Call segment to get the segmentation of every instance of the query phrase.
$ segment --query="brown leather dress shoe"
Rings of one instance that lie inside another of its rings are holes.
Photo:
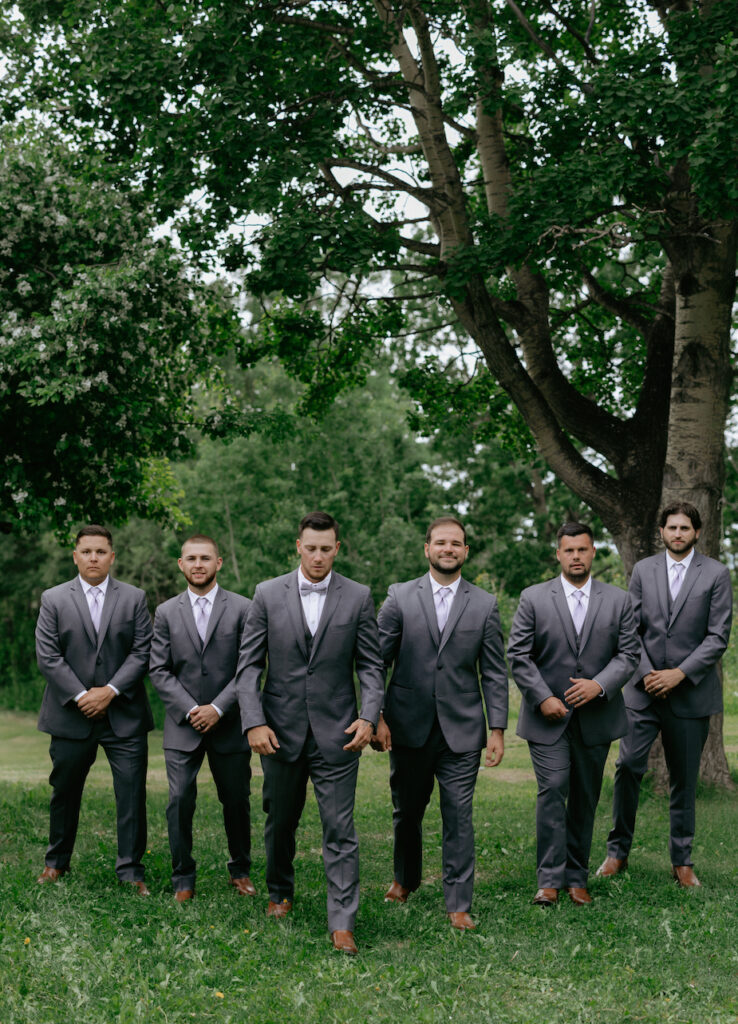
[[[391,902],[406,903],[409,895],[411,892],[394,879],[384,897],[384,902]]]
[[[192,900],[194,896],[194,890],[192,889],[176,890],[174,896],[175,901],[179,903],[183,903]]]
[[[613,877],[623,872],[627,869],[628,863],[627,857],[622,859],[612,857],[608,855],[597,870],[596,875],[600,877]]]
[[[470,930],[475,930],[476,926],[469,914],[466,912],[448,912],[448,918],[452,927],[461,931]]]
[[[43,870],[36,880],[40,884],[44,884],[47,882],[57,882],[67,871],[48,866],[45,866]]]
[[[535,905],[544,906],[551,906],[557,903],[558,899],[558,889],[547,887],[543,887],[538,889],[532,901]]]
[[[266,913],[267,917],[281,918],[285,917],[292,909],[293,903],[286,899],[279,902],[269,901]]]
[[[355,955],[359,952],[355,943],[353,933],[347,930],[336,930],[331,933],[331,938],[332,944],[335,949],[348,955]]]
[[[701,887],[701,883],[695,874],[693,868],[688,865],[683,865],[679,866],[675,865],[672,868],[672,876],[678,883],[680,887],[688,888]]]
[[[150,891],[143,880],[127,880],[125,884],[130,885],[136,895],[145,896],[150,896]]]
[[[570,898],[573,903],[579,906],[590,904],[592,902],[592,898],[587,889],[583,887],[568,887],[567,891]]]
[[[256,896],[256,889],[248,876],[242,876],[244,877],[230,878],[229,884],[234,887],[239,895],[244,896]]]

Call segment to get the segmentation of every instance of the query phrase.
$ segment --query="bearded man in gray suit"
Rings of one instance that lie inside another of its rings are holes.
[[[296,547],[301,560],[297,570],[258,585],[242,641],[236,680],[243,725],[252,750],[261,755],[264,776],[263,801],[266,816],[265,837],[269,902],[266,915],[281,919],[293,909],[295,834],[304,807],[308,777],[312,782],[323,826],[323,856],[327,885],[328,926],[334,948],[352,955],[358,952],[353,935],[359,897],[358,840],[352,823],[359,755],[373,735],[382,702],[385,681],[374,608],[369,589],[331,570],[339,547],[337,521],[326,513],[316,512],[302,518]],[[359,718],[354,685],[354,668],[359,680],[362,707]],[[259,684],[267,666],[263,689]]]
[[[229,881],[239,895],[252,896],[256,891],[250,879],[250,751],[240,726],[235,678],[239,648],[251,601],[218,586],[217,575],[223,564],[216,542],[206,535],[194,535],[184,542],[178,564],[189,586],[183,593],[161,604],[156,610],[150,664],[150,677],[166,708],[163,740],[169,788],[167,819],[172,862],[172,884],[179,904],[194,898],[197,865],[192,855],[192,827],[197,795],[197,777],[206,753],[222,808],[229,853]]]
[[[621,743],[615,778],[612,829],[608,837],[606,858],[597,874],[610,878],[626,868],[634,832],[640,786],[652,744],[660,731],[670,778],[670,831],[669,846],[673,877],[681,887],[692,888],[701,885],[694,871],[691,856],[695,825],[695,799],[700,760],[709,729],[709,716],[722,710],[722,686],[717,667],[728,643],[732,621],[732,592],[728,568],[694,549],[702,527],[698,509],[686,502],[676,502],[663,509],[660,519],[660,532],[666,551],[637,562],[633,570],[630,591],[641,645],[639,666],[624,691],[629,728]]]
[[[110,532],[104,526],[90,525],[78,531],[72,556],[80,575],[43,593],[36,630],[37,663],[46,682],[38,724],[39,730],[51,734],[50,755],[52,759],[49,845],[39,882],[56,881],[68,871],[76,837],[84,783],[101,745],[105,751],[112,771],[116,803],[118,847],[116,873],[120,881],[130,884],[135,894],[148,895],[142,860],[146,844],[146,805],[147,733],[154,725],[144,686],[151,636],[151,621],[143,591],[108,575],[115,559]]]
[[[443,826],[443,885],[447,914],[452,926],[463,931],[476,927],[470,915],[474,876],[473,796],[480,764],[480,749],[486,749],[485,766],[498,766],[503,756],[508,704],[508,684],[499,614],[495,597],[462,579],[461,570],[469,551],[464,524],[452,517],[440,517],[428,526],[425,550],[430,572],[417,580],[391,585],[378,617],[381,646],[386,665],[394,667],[373,746],[390,752],[390,784],[394,809],[394,879],[385,896],[387,902],[406,902],[409,894],[419,887],[422,875],[422,820],[437,777]]]
[[[513,623],[507,652],[513,677],[523,696],[516,734],[527,740],[538,785],[536,816],[538,889],[532,902],[545,907],[557,902],[559,890],[566,888],[573,903],[580,906],[592,902],[587,886],[593,825],[605,764],[611,741],[627,732],[627,719],[621,691],[636,666],[640,650],[629,596],[620,589],[591,578],[590,571],[595,552],[592,530],[584,524],[567,523],[557,531],[557,557],[562,569],[560,577],[523,590]]]

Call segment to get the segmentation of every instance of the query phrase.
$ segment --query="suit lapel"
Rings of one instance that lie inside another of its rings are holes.
[[[685,574],[681,587],[672,607],[671,618],[668,625],[671,625],[681,610],[689,594],[702,570],[703,562],[702,558],[695,552],[691,563]]]
[[[459,583],[456,593],[452,602],[450,612],[443,632],[441,636],[439,651],[443,649],[449,639],[469,601],[469,588],[465,580],[462,578]]]
[[[572,619],[569,610],[567,601],[560,578],[557,578],[553,581],[551,590],[553,603],[561,622],[566,639],[573,653],[576,655],[577,649],[576,636]]]
[[[227,603],[227,599],[223,590],[219,587],[211,610],[205,639],[202,645],[203,650],[207,648],[218,622],[224,613]]]
[[[101,614],[100,625],[97,637],[97,649],[100,650],[107,631],[119,597],[119,589],[117,583],[113,578],[109,578]]]
[[[342,588],[341,577],[333,571],[317,629],[313,637],[313,641],[310,654],[310,658],[314,657],[315,653],[321,642],[329,622],[338,605],[340,597],[340,592]]]
[[[192,604],[189,595],[189,591],[186,591],[180,595],[179,602],[180,612],[185,629],[198,655],[202,653],[202,643],[196,626]]]
[[[70,583],[70,592],[73,600],[78,610],[86,633],[92,645],[97,646],[98,639],[96,636],[89,609],[88,603],[81,585],[77,579]]]
[[[668,623],[670,618],[669,609],[669,601],[668,578],[665,554],[660,554],[655,558],[653,582],[661,609],[664,623]]]
[[[426,575],[419,580],[418,587],[418,593],[419,601],[428,625],[429,630],[435,645],[439,648],[441,641],[441,636],[438,627],[437,617],[430,578]]]
[[[583,650],[592,632],[597,615],[601,606],[603,592],[597,580],[592,580],[587,610],[582,627],[579,650]]]
[[[289,574],[285,581],[285,598],[288,611],[298,645],[305,659],[309,660],[309,655],[306,642],[305,629],[298,583],[298,574],[296,569],[293,573]]]

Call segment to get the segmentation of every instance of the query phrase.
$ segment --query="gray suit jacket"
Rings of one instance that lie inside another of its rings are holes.
[[[378,615],[380,642],[385,664],[394,668],[385,698],[384,716],[390,729],[393,742],[418,749],[426,742],[436,716],[449,747],[456,753],[468,752],[486,746],[485,707],[489,728],[507,728],[508,682],[497,602],[493,595],[461,579],[442,636],[439,632],[430,578],[427,574],[417,580],[390,585],[387,597]]]
[[[36,631],[37,662],[46,682],[38,723],[39,730],[64,738],[79,739],[88,737],[94,724],[76,706],[75,697],[83,690],[110,683],[121,692],[109,705],[107,715],[110,727],[117,736],[124,738],[144,733],[153,728],[153,718],[144,686],[152,629],[144,591],[110,577],[102,610],[99,634],[95,635],[86,598],[78,578],[43,592]]]
[[[384,674],[373,602],[368,588],[333,572],[317,631],[310,646],[307,641],[296,571],[258,585],[242,639],[236,681],[243,731],[266,724],[275,731],[281,747],[274,756],[285,761],[294,761],[302,751],[309,727],[323,756],[330,763],[343,763],[359,755],[341,749],[352,738],[343,732],[358,715],[353,673],[356,668],[361,696],[361,716],[376,725],[383,698]],[[259,684],[268,663],[263,691]]]
[[[239,648],[251,601],[243,596],[218,587],[204,643],[200,640],[187,590],[156,608],[149,670],[152,682],[161,697],[166,709],[164,728],[164,748],[188,751],[196,749],[204,739],[187,721],[186,716],[193,706],[215,703],[223,713],[222,720],[204,737],[214,750],[225,753],[249,749],[241,729],[238,711],[235,677]]]
[[[513,623],[508,648],[508,657],[513,677],[523,696],[516,734],[527,740],[544,744],[554,743],[567,727],[572,715],[580,716],[583,735],[588,746],[608,742],[627,733],[627,717],[621,691],[638,661],[639,646],[630,599],[623,590],[593,579],[588,607],[578,649],[574,629],[560,577],[523,590]],[[540,704],[551,695],[563,700],[564,692],[571,686],[570,677],[596,679],[604,689],[604,696],[591,700],[579,710],[571,710],[562,720],[547,721],[540,711]]]
[[[717,561],[696,551],[670,613],[666,558],[663,552],[642,560],[635,565],[630,584],[630,592],[641,645],[640,662],[634,675],[624,690],[626,705],[634,709],[647,707],[652,700],[643,687],[643,677],[654,669],[680,668],[687,678],[666,696],[675,715],[684,718],[703,717],[722,711],[722,688],[716,665],[728,645],[732,621],[732,590],[728,568]]]

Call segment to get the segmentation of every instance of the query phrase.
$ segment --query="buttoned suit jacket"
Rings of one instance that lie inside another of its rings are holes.
[[[85,717],[74,700],[84,690],[111,683],[119,692],[107,708],[109,726],[118,737],[125,738],[144,733],[153,728],[153,721],[144,683],[148,665],[152,628],[144,592],[138,588],[109,577],[98,634],[94,630],[87,601],[79,577],[43,592],[36,630],[37,664],[46,681],[38,723],[38,730],[63,738],[84,739],[90,735],[94,723]]]
[[[486,746],[485,708],[488,728],[506,729],[508,705],[508,682],[499,614],[495,597],[461,578],[443,632],[439,632],[430,576],[426,574],[419,579],[391,585],[378,617],[380,643],[386,667],[394,666],[385,697],[384,715],[394,743],[414,748],[422,747],[427,740],[436,716],[448,746],[455,753],[468,752]]]
[[[523,590],[513,622],[508,647],[508,658],[513,677],[523,696],[516,734],[534,743],[553,744],[567,727],[573,715],[579,716],[585,745],[591,746],[608,742],[625,734],[628,726],[622,690],[638,661],[639,645],[630,598],[624,590],[593,579],[579,646],[560,577]],[[551,695],[564,701],[564,694],[571,686],[570,678],[594,678],[603,688],[604,696],[594,698],[580,709],[572,710],[562,719],[549,722],[540,711],[540,704]]]
[[[647,707],[654,699],[644,690],[643,677],[654,669],[680,668],[687,678],[666,696],[674,715],[684,718],[704,717],[722,711],[722,689],[717,664],[728,644],[732,622],[732,592],[729,570],[719,562],[696,551],[671,609],[666,560],[664,552],[636,562],[631,579],[630,592],[640,644],[640,659],[635,673],[623,691],[626,705],[635,710]]]
[[[252,601],[245,597],[218,587],[209,618],[205,641],[201,642],[187,589],[156,608],[149,670],[152,682],[165,705],[164,748],[186,751],[195,750],[202,742],[222,754],[249,749],[241,728],[235,678],[241,639]],[[203,737],[190,724],[186,717],[194,705],[214,704],[224,713],[217,725]]]
[[[243,731],[266,724],[275,732],[281,747],[272,757],[290,762],[300,755],[310,728],[320,752],[328,763],[345,763],[359,754],[341,749],[352,739],[344,731],[358,715],[354,676],[354,668],[358,677],[361,700],[361,717],[376,725],[383,698],[384,670],[379,645],[375,611],[369,589],[333,571],[316,633],[308,645],[299,589],[297,570],[258,585],[242,639],[237,674],[237,687]],[[259,685],[266,666],[263,688]]]

